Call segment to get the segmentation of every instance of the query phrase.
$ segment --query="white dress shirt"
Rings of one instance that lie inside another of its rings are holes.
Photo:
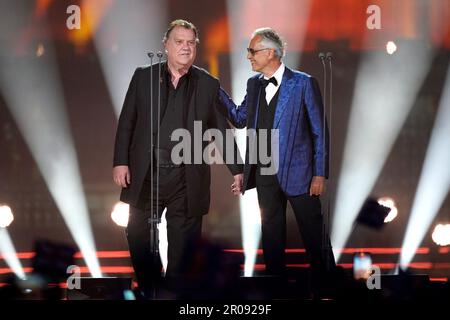
[[[272,76],[273,77],[277,80],[277,86],[270,82],[266,88],[266,101],[269,106],[270,102],[275,95],[281,84],[283,75],[285,70],[285,66],[283,62],[279,67]],[[269,78],[265,76],[264,75],[264,79],[268,80]]]

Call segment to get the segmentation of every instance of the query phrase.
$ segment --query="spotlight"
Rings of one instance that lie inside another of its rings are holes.
[[[116,203],[111,213],[111,217],[112,219],[118,226],[125,227],[128,225],[129,211],[129,205],[125,203],[121,202],[117,202],[119,203]]]
[[[392,41],[388,41],[386,44],[386,49],[387,53],[391,55],[395,53],[397,51],[397,47],[395,43]]]
[[[440,246],[445,246],[450,245],[450,224],[438,224],[434,229],[433,233],[432,234],[432,238],[435,243]]]
[[[398,213],[398,209],[397,209],[395,201],[392,198],[388,197],[383,197],[378,199],[378,204],[379,204],[390,209],[390,211],[389,213],[384,220],[384,223],[388,223],[395,219],[397,217]]]
[[[365,202],[357,217],[357,222],[368,226],[376,229],[380,229],[384,226],[384,222],[389,213],[391,209],[382,205],[378,203],[378,201],[372,198],[368,198]]]
[[[11,209],[8,205],[0,204],[0,227],[5,228],[9,226],[12,222],[14,219],[14,217]]]

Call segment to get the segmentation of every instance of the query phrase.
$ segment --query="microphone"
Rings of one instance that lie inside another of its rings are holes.
[[[326,88],[327,80],[326,82],[327,76],[326,68],[325,61],[325,60],[327,56],[325,53],[321,52],[318,55],[322,63],[323,69],[323,74],[324,78],[323,85],[324,94],[325,96],[327,92]],[[325,102],[326,100],[326,96],[324,98]]]
[[[333,53],[331,52],[327,52],[326,55],[326,59],[329,61],[331,61],[333,57]]]
[[[158,78],[161,86],[162,81],[161,72],[161,63],[163,55],[164,54],[160,51],[158,51],[157,54],[159,67],[158,72]],[[158,103],[160,97],[158,95]],[[160,94],[160,91],[158,91],[158,94]],[[160,90],[160,87],[157,89]]]
[[[327,97],[328,92],[327,89],[327,70],[325,60],[329,57],[330,60],[328,61],[331,61],[331,54],[329,51],[326,55],[324,52],[320,52],[318,55],[318,56],[322,63],[323,69],[323,94],[324,108],[324,112],[323,123],[325,128],[325,124],[326,104],[328,102]]]
[[[152,52],[148,52],[147,54],[150,59],[152,60],[154,56],[154,53]]]

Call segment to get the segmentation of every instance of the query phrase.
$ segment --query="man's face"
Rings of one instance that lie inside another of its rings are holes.
[[[255,50],[254,54],[250,53],[247,53],[247,58],[251,62],[252,70],[258,72],[263,72],[264,68],[269,64],[273,49],[266,49],[261,43],[261,36],[256,36],[251,39],[248,48]],[[260,50],[264,48],[266,50]]]
[[[173,65],[177,68],[189,68],[193,63],[195,59],[196,55],[196,39],[194,31],[180,26],[176,26],[171,32],[165,44],[165,49],[167,50],[167,54],[168,62]]]

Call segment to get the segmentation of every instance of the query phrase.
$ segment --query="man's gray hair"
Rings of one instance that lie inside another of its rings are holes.
[[[276,31],[274,29],[267,27],[263,27],[265,28],[260,28],[255,30],[252,35],[252,38],[256,36],[260,36],[261,37],[261,41],[260,41],[263,46],[267,48],[271,48],[275,49],[275,53],[277,57],[282,58],[285,54],[285,50],[286,44]]]

